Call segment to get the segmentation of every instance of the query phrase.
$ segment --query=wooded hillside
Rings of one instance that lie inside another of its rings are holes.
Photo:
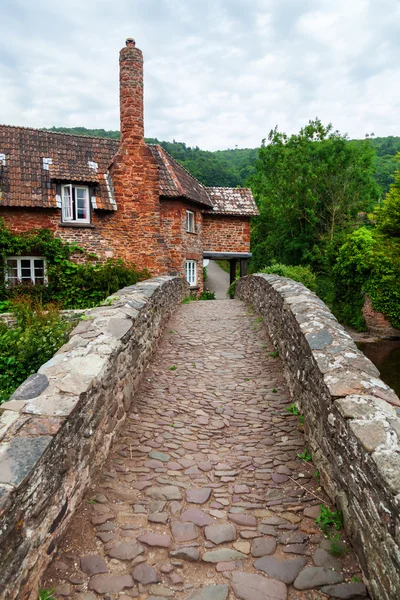
[[[246,185],[249,177],[255,173],[254,165],[258,155],[258,148],[246,149],[232,149],[213,151],[202,150],[197,147],[191,147],[182,142],[172,142],[160,141],[156,138],[146,138],[147,143],[158,143],[177,160],[204,185],[211,186],[224,186],[233,187]],[[394,179],[393,175],[397,167],[395,156],[400,150],[400,137],[389,136],[387,137],[369,137],[370,143],[376,152],[374,162],[375,178],[382,191],[382,195],[385,195]],[[58,127],[51,127],[49,131],[104,137],[114,139],[119,139],[120,135],[119,131],[109,131],[102,129],[87,129],[83,127],[68,128]]]

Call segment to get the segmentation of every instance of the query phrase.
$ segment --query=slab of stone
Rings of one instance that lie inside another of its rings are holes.
[[[366,586],[361,582],[356,583],[344,583],[335,585],[325,586],[319,589],[320,591],[328,595],[332,598],[336,598],[342,600],[359,600],[367,597],[367,591]]]
[[[1,405],[1,410],[4,411],[8,411],[19,412],[24,408],[27,403],[26,401],[22,400],[8,400]]]
[[[186,491],[186,496],[187,502],[191,503],[200,504],[207,502],[210,497],[211,493],[211,488],[200,488],[198,489],[192,489]]]
[[[209,515],[200,509],[192,507],[182,512],[180,519],[183,522],[190,522],[200,527],[203,527],[207,525],[211,525],[215,523],[215,520]]]
[[[189,594],[184,600],[226,600],[229,593],[229,589],[228,585],[221,584],[219,585],[210,585],[194,591]]]
[[[242,559],[246,558],[246,555],[242,553],[232,549],[228,548],[221,548],[219,549],[210,551],[203,553],[202,560],[205,562],[217,563],[220,562],[225,562],[233,560]]]
[[[229,520],[230,520],[239,525],[245,526],[248,527],[256,527],[257,525],[257,519],[252,515],[241,514],[233,513],[229,513],[228,516]]]
[[[145,494],[149,497],[154,499],[163,500],[182,500],[182,495],[178,487],[174,486],[153,486],[155,487],[150,487],[146,489]]]
[[[309,554],[309,550],[307,545],[305,544],[289,544],[283,548],[283,552],[285,553],[289,553],[303,555]]]
[[[336,571],[322,567],[309,567],[301,571],[294,582],[295,589],[302,590],[312,589],[323,586],[337,584],[343,582],[344,578],[342,574]]]
[[[315,552],[312,558],[315,566],[320,567],[324,567],[338,571],[342,571],[343,565],[341,561],[322,548],[318,548]]]
[[[190,562],[194,562],[199,560],[200,556],[200,551],[198,547],[193,547],[187,546],[189,547],[183,547],[176,550],[170,552],[170,557],[175,558],[181,559]]]
[[[320,516],[321,510],[320,505],[316,505],[314,506],[308,507],[304,509],[303,514],[307,517],[315,520],[316,519]]]
[[[29,376],[14,392],[10,397],[10,401],[24,401],[35,398],[38,396],[48,387],[49,383],[47,376],[43,374],[36,373]],[[3,405],[2,408],[6,408]],[[14,408],[9,410],[15,410]]]
[[[195,524],[189,522],[189,523],[175,522],[171,524],[171,529],[175,542],[180,543],[194,540],[199,536],[199,531]]]
[[[205,527],[205,535],[206,539],[212,542],[217,545],[220,544],[236,540],[237,536],[236,528],[234,524],[213,524]]]
[[[94,591],[99,594],[115,594],[120,592],[124,589],[133,587],[134,583],[131,575],[123,575],[101,574],[97,574],[92,577],[89,582],[89,589]]]
[[[132,327],[132,322],[130,319],[116,318],[108,319],[106,331],[112,336],[117,339],[121,339]]]
[[[160,581],[159,577],[156,570],[151,566],[144,562],[139,564],[133,569],[132,574],[133,578],[137,581],[143,585],[147,585],[156,583]]]
[[[163,462],[167,462],[170,461],[170,455],[162,452],[156,451],[151,451],[149,454],[149,458],[159,461]]]
[[[274,579],[268,579],[261,575],[253,574],[242,571],[233,571],[231,581],[232,587],[237,598],[241,600],[287,600],[287,588],[285,584]]]
[[[102,556],[98,555],[88,555],[80,557],[80,567],[83,572],[90,576],[100,573],[107,573],[109,570]]]
[[[132,543],[124,542],[116,545],[107,552],[108,556],[121,560],[131,560],[135,558],[140,554],[144,553],[144,547],[136,541]]]
[[[167,523],[168,519],[168,513],[164,512],[160,512],[160,513],[155,512],[148,515],[148,518],[147,516],[149,522],[160,523],[164,524]]]
[[[18,486],[31,471],[39,460],[53,439],[51,436],[40,436],[31,438],[19,437],[12,438],[9,442],[4,442],[0,444],[0,483],[9,484]]]
[[[163,600],[166,598],[173,598],[175,595],[175,591],[172,590],[162,585],[158,584],[158,585],[153,584],[149,586],[148,591],[149,593],[154,594],[154,596],[148,597],[147,596],[146,600],[151,600],[152,597],[153,599],[154,600]]]
[[[251,547],[249,542],[243,541],[238,541],[232,544],[233,548],[240,552],[242,552],[244,554],[250,554]]]
[[[278,580],[288,585],[292,583],[307,563],[307,559],[300,557],[293,559],[285,559],[273,556],[267,556],[257,559],[254,563],[254,567],[258,570],[265,572],[270,577]]]
[[[261,557],[275,553],[277,543],[275,537],[270,537],[262,537],[254,539],[252,543],[251,553],[253,557]]]
[[[323,329],[317,332],[308,334],[305,336],[309,344],[311,349],[316,350],[323,350],[333,342],[333,338],[331,334],[328,330],[323,330]]]
[[[149,546],[155,547],[168,548],[171,546],[171,537],[168,535],[160,534],[156,534],[148,532],[140,536],[138,539],[139,542],[144,543]]]

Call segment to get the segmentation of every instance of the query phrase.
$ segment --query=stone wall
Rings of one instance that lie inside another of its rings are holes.
[[[250,252],[250,218],[242,216],[237,216],[206,213],[203,214],[203,245],[204,251],[227,252]]]
[[[254,275],[237,280],[236,295],[250,304],[263,317],[273,342],[280,354],[291,393],[305,418],[305,429],[314,464],[321,474],[321,482],[330,497],[343,512],[345,528],[359,557],[371,595],[376,600],[398,600],[400,596],[400,444],[400,401],[393,391],[380,380],[378,370],[356,347],[352,340],[321,300],[301,284],[273,275]]]
[[[122,289],[113,296],[113,305],[88,310],[86,320],[81,320],[71,334],[70,341],[59,350],[55,356],[18,388],[9,401],[0,407],[0,570],[0,597],[9,600],[36,600],[39,577],[49,562],[59,539],[63,534],[93,475],[103,464],[111,444],[135,401],[134,395],[145,367],[169,316],[188,291],[188,284],[182,279],[164,276]]]

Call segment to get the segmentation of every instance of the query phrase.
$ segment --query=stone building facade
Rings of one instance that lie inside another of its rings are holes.
[[[109,258],[121,258],[149,270],[152,275],[174,274],[186,276],[192,288],[202,288],[203,258],[227,258],[232,264],[241,259],[243,268],[250,255],[250,218],[258,214],[251,191],[247,189],[206,188],[173,159],[161,146],[146,144],[144,137],[143,96],[143,56],[131,38],[120,52],[120,105],[121,141],[57,133],[13,126],[0,126],[0,217],[11,230],[21,232],[46,227],[67,241],[77,243],[103,261]],[[14,261],[15,277],[21,273],[21,261]],[[32,262],[32,281],[35,276]]]

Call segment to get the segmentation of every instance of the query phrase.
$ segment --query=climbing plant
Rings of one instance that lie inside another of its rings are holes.
[[[63,309],[92,307],[98,304],[110,294],[127,285],[131,285],[150,276],[147,270],[139,271],[134,264],[128,264],[120,259],[109,259],[103,263],[99,261],[97,256],[86,251],[75,243],[68,243],[55,236],[50,230],[43,229],[22,233],[12,232],[0,219],[0,269],[5,272],[7,256],[41,256],[45,258],[48,281],[48,285],[36,284],[19,284],[8,287],[4,277],[0,277],[0,307],[3,311],[8,309],[7,301],[17,296],[27,296],[38,299],[42,303],[56,302]]]

